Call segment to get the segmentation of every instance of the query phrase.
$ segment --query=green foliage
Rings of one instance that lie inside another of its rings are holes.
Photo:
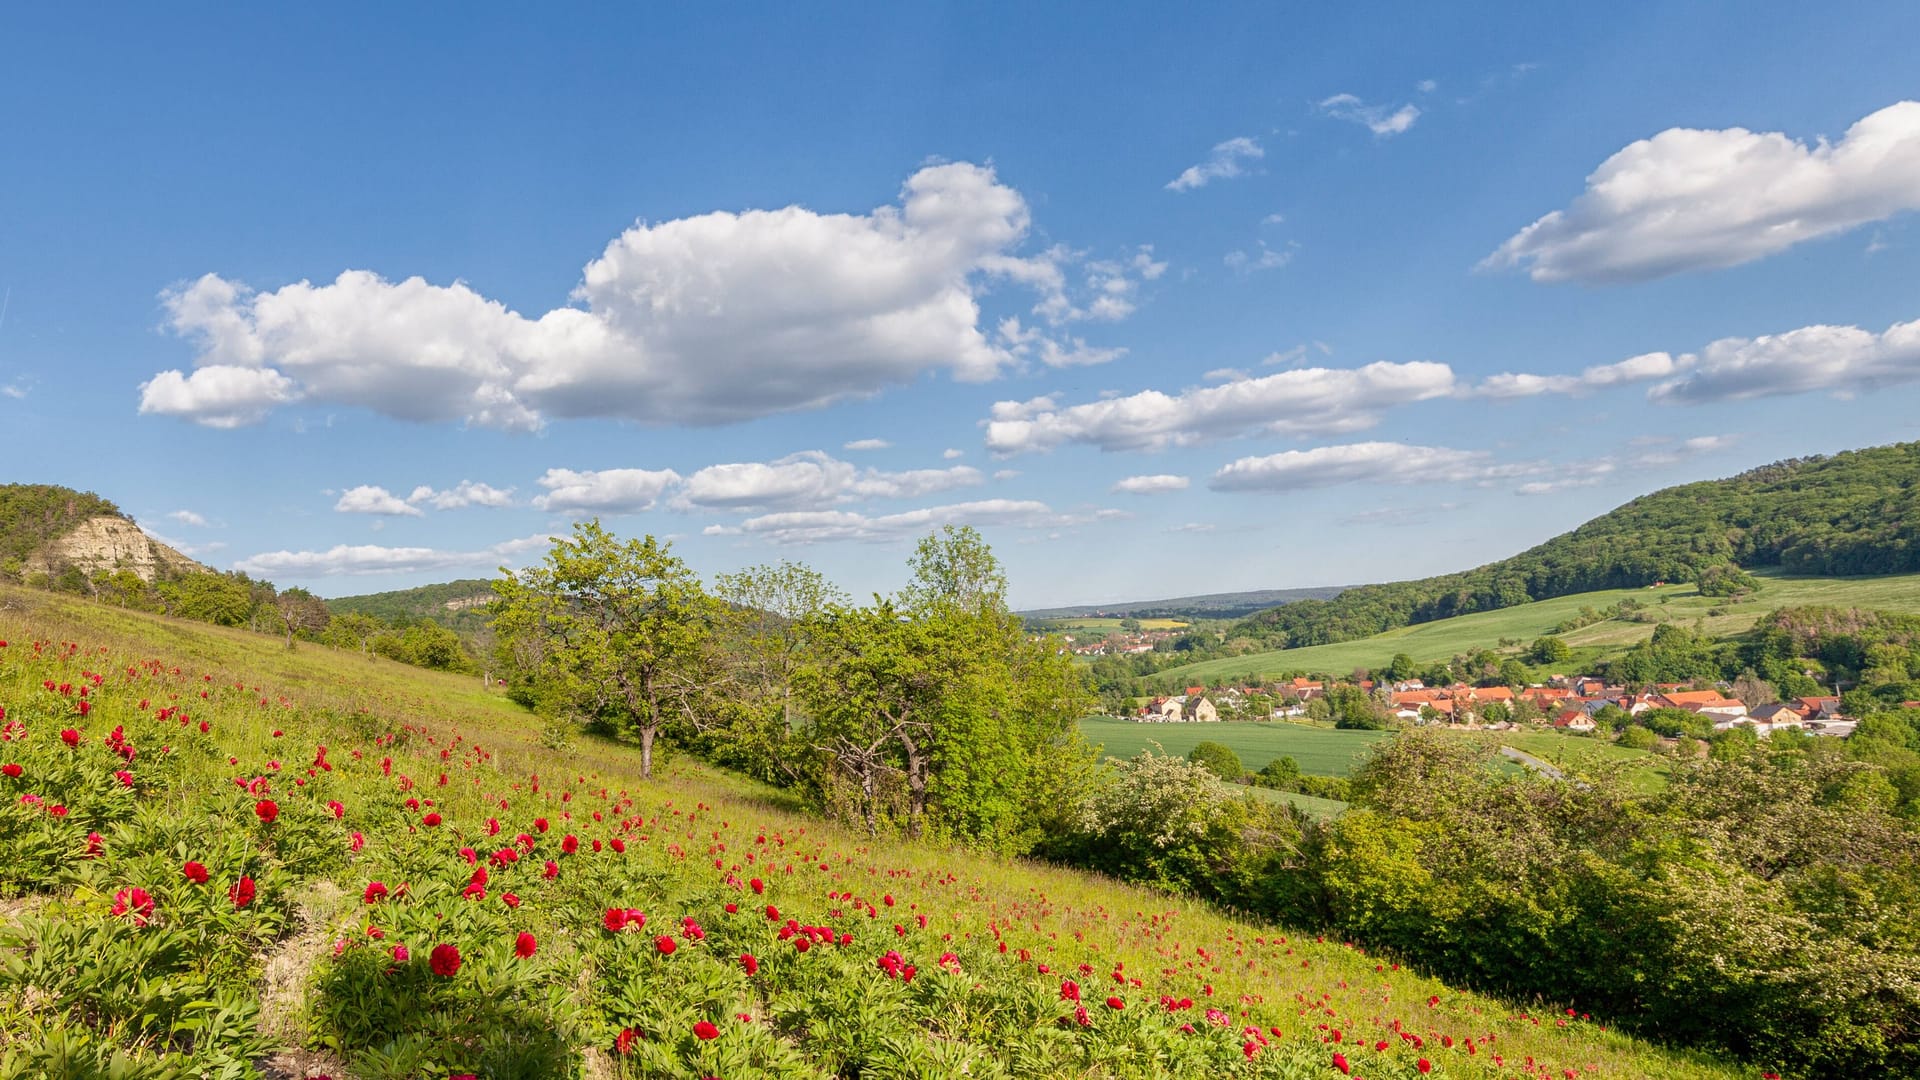
[[[1232,783],[1238,783],[1245,773],[1239,758],[1232,749],[1217,742],[1205,741],[1192,748],[1187,757],[1188,761],[1203,766],[1221,780]],[[1294,772],[1297,778],[1297,765]]]
[[[1206,765],[1148,751],[1114,766],[1107,780],[1083,804],[1075,831],[1047,845],[1046,854],[1159,888],[1192,893],[1242,906],[1266,906],[1262,900],[1282,857],[1299,837],[1299,823],[1284,809],[1249,796],[1235,797],[1220,787],[1218,776]]]
[[[1526,657],[1528,662],[1537,665],[1563,664],[1571,657],[1571,650],[1562,639],[1552,636],[1545,636],[1535,639],[1527,650]]]
[[[910,563],[913,576],[899,598],[859,608],[834,603],[810,620],[806,634],[816,645],[810,661],[793,674],[806,715],[802,736],[817,756],[810,783],[817,799],[833,813],[860,820],[871,834],[886,824],[915,837],[926,831],[1009,853],[1028,850],[1067,812],[1092,777],[1092,751],[1079,738],[1076,723],[1093,705],[1080,669],[1048,640],[1031,641],[1005,604],[1003,575],[989,549],[972,529],[949,529],[923,540]]]

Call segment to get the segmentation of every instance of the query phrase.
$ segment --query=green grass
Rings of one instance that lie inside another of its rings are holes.
[[[1476,648],[1497,648],[1501,639],[1528,642],[1547,633],[1588,606],[1600,611],[1630,597],[1647,605],[1648,613],[1663,620],[1701,626],[1709,635],[1726,636],[1750,630],[1765,614],[1782,607],[1810,605],[1869,608],[1920,615],[1920,574],[1855,578],[1794,578],[1763,574],[1763,587],[1740,603],[1700,595],[1692,584],[1584,593],[1402,628],[1355,641],[1217,659],[1167,669],[1153,678],[1166,685],[1301,671],[1343,675],[1358,669],[1377,669],[1403,652],[1419,663],[1445,660]],[[1608,621],[1563,634],[1577,661],[1587,664],[1619,653],[1650,636],[1657,623]]]
[[[1281,722],[1239,723],[1146,723],[1108,717],[1089,717],[1081,721],[1081,730],[1090,741],[1102,745],[1107,756],[1122,759],[1132,757],[1157,742],[1167,753],[1183,757],[1202,741],[1216,742],[1232,748],[1248,771],[1256,772],[1277,757],[1292,756],[1305,775],[1348,776],[1372,745],[1390,734],[1386,732],[1340,730]]]

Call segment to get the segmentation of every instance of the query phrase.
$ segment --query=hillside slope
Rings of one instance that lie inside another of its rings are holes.
[[[1650,637],[1662,622],[1681,624],[1718,639],[1750,631],[1765,615],[1781,608],[1813,606],[1875,610],[1920,615],[1920,574],[1848,578],[1788,577],[1769,572],[1759,575],[1760,588],[1737,601],[1701,595],[1694,585],[1680,585],[1578,593],[1532,603],[1405,626],[1354,640],[1210,659],[1166,669],[1153,675],[1155,686],[1174,687],[1251,676],[1274,676],[1298,672],[1343,676],[1358,669],[1377,670],[1402,653],[1421,664],[1446,660],[1479,649],[1498,649],[1502,641],[1526,641],[1555,632],[1586,609],[1602,612],[1628,599],[1645,605],[1635,617],[1604,619],[1558,634],[1576,653],[1570,668],[1615,656]]]
[[[466,681],[314,646],[290,652],[256,636],[0,585],[0,701],[37,736],[16,746],[23,784],[70,808],[59,817],[17,809],[7,824],[34,838],[0,859],[0,890],[30,894],[31,903],[0,909],[0,933],[58,950],[77,940],[122,965],[148,940],[176,949],[123,990],[48,966],[30,992],[0,973],[0,1022],[0,1056],[29,1069],[118,1043],[145,1068],[252,1077],[271,1058],[279,1075],[350,1071],[357,1075],[605,1075],[823,1077],[832,1075],[1325,1076],[1348,1057],[1366,1075],[1417,1076],[1423,1058],[1462,1080],[1512,1075],[1498,1055],[1535,1060],[1544,1074],[1713,1080],[1745,1072],[1647,1045],[1585,1018],[1543,1024],[1530,1011],[1386,965],[1351,946],[1296,937],[1163,895],[1068,871],[865,837],[784,809],[781,795],[681,758],[657,781],[640,780],[634,750],[605,742],[570,751],[544,746],[524,711]],[[227,1021],[183,1037],[165,1026],[188,1000],[217,997]],[[107,671],[85,713],[42,684],[80,676],[81,663]],[[98,784],[93,774],[126,765],[135,782]],[[455,849],[476,841],[500,852],[474,862]],[[279,761],[326,763],[282,781]],[[324,1051],[294,1058],[282,1048],[307,1040]],[[33,648],[44,640],[81,642],[72,650]],[[1074,1021],[1081,983],[1091,1015]],[[237,788],[228,759],[254,781]],[[893,975],[888,956],[919,970]]]
[[[1806,576],[1894,574],[1920,570],[1920,442],[1779,462],[1726,479],[1677,486],[1646,495],[1518,555],[1468,571],[1424,579],[1348,589],[1332,600],[1304,600],[1254,615],[1229,632],[1279,649],[1348,641],[1400,627],[1584,592],[1641,587],[1662,581],[1692,581],[1704,570],[1730,564]]]

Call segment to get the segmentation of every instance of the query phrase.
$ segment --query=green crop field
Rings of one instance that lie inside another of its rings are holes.
[[[1355,641],[1218,659],[1167,669],[1154,678],[1167,685],[1302,671],[1342,675],[1358,669],[1382,667],[1400,652],[1421,663],[1447,659],[1475,648],[1495,648],[1502,639],[1525,641],[1547,634],[1587,606],[1600,611],[1629,598],[1641,601],[1652,615],[1691,626],[1697,621],[1709,634],[1724,636],[1744,632],[1776,608],[1805,605],[1856,607],[1920,614],[1920,574],[1854,578],[1794,578],[1764,575],[1762,588],[1739,603],[1701,595],[1691,584],[1585,593],[1401,628]],[[1580,660],[1589,661],[1620,652],[1651,635],[1656,623],[1608,621],[1563,635]]]
[[[1081,721],[1081,729],[1090,741],[1102,745],[1108,757],[1129,758],[1157,742],[1167,753],[1185,757],[1201,741],[1213,741],[1232,748],[1248,771],[1256,771],[1280,756],[1292,756],[1304,774],[1347,776],[1372,745],[1391,733],[1341,730],[1281,722],[1261,723],[1146,723],[1108,717],[1090,717]]]

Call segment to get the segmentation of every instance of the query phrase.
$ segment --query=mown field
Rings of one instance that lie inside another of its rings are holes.
[[[1496,648],[1501,640],[1531,641],[1576,615],[1585,606],[1601,611],[1629,597],[1647,605],[1651,613],[1722,637],[1746,631],[1770,611],[1786,606],[1825,605],[1920,613],[1920,574],[1864,578],[1796,578],[1762,575],[1763,587],[1739,603],[1700,595],[1692,584],[1584,593],[1407,627],[1355,641],[1217,659],[1167,669],[1153,677],[1164,686],[1302,671],[1337,675],[1384,666],[1399,652],[1421,663],[1447,659],[1476,648]],[[1618,653],[1651,636],[1656,623],[1607,621],[1564,634],[1578,662],[1587,662]]]
[[[103,1076],[604,1077],[1268,1077],[1738,1077],[1752,1072],[1649,1046],[1546,1002],[1516,1005],[1457,990],[1308,931],[1250,923],[1183,900],[1060,869],[847,833],[802,812],[787,795],[669,754],[655,779],[640,779],[637,752],[613,743],[543,746],[533,717],[469,680],[218,628],[126,613],[59,596],[0,588],[0,900],[0,1077]]]
[[[1079,617],[1046,620],[1046,626],[1064,632],[1093,632],[1105,634],[1121,631],[1123,619],[1116,617]],[[1140,629],[1145,631],[1182,629],[1192,624],[1182,620],[1171,618],[1142,618],[1137,620]]]

